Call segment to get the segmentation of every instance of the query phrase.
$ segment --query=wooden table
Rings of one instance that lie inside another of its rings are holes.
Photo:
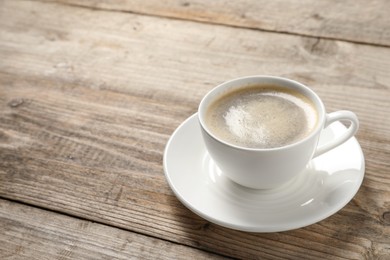
[[[205,259],[234,258],[253,259],[390,259],[390,2],[386,0],[366,1],[338,1],[334,0],[302,1],[278,0],[274,1],[180,0],[163,1],[119,0],[113,1],[77,0],[0,0],[0,259],[7,259],[139,259]],[[164,148],[170,136],[181,122],[197,111],[198,102],[211,88],[228,79],[255,74],[267,74],[287,77],[306,83],[321,96],[328,110],[348,109],[357,112],[361,123],[357,138],[365,155],[366,173],[362,187],[352,201],[336,214],[316,224],[295,230],[278,233],[247,233],[224,228],[204,220],[183,206],[173,194],[164,176],[162,161]]]

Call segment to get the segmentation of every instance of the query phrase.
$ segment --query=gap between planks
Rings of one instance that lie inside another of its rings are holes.
[[[173,241],[156,236],[153,236],[146,233],[138,232],[135,230],[127,229],[120,226],[112,225],[106,222],[102,221],[92,220],[85,217],[75,215],[67,212],[36,205],[19,200],[5,197],[0,194],[0,200],[4,200],[21,205],[28,207],[32,207],[41,210],[50,212],[83,221],[88,221],[99,224],[109,227],[136,234],[143,236],[160,240],[170,243],[194,249],[203,251],[214,255],[229,259],[238,259],[231,256],[226,255],[216,252],[197,247],[191,245],[179,243],[175,241]]]
[[[390,43],[389,45],[377,43],[370,43],[348,39],[338,38],[339,37],[319,36],[282,30],[271,30],[263,28],[259,28],[247,26],[242,26],[238,25],[221,23],[217,22],[207,21],[196,19],[187,19],[179,17],[166,15],[160,15],[149,13],[132,11],[128,10],[121,10],[110,8],[104,7],[88,6],[80,4],[70,3],[57,2],[41,0],[18,0],[21,1],[25,1],[32,2],[30,1],[66,6],[87,9],[95,11],[102,11],[111,12],[126,13],[151,17],[170,19],[174,20],[183,21],[189,21],[197,23],[207,24],[221,26],[225,27],[238,28],[246,29],[256,31],[282,34],[303,37],[312,38],[319,42],[321,39],[335,41],[339,41],[356,44],[372,46],[379,47],[390,47]]]

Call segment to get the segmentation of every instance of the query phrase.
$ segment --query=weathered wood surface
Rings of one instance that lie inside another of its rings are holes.
[[[140,15],[29,1],[9,1],[0,3],[0,197],[14,200],[131,231],[227,256],[242,258],[294,259],[311,258],[351,259],[384,258],[390,254],[390,123],[389,116],[390,82],[390,48],[289,35]],[[170,135],[183,120],[195,112],[202,96],[215,85],[227,79],[250,74],[268,74],[286,76],[306,83],[319,93],[329,110],[350,109],[357,113],[362,124],[357,137],[366,156],[366,175],[362,188],[351,202],[337,214],[317,224],[294,231],[270,234],[252,234],[230,230],[207,222],[186,209],[174,196],[165,180],[162,167],[163,150]]]
[[[166,1],[154,0],[116,0],[112,1],[90,0],[48,0],[55,2],[98,9],[114,10],[124,12],[170,17],[188,20],[195,20],[210,23],[257,29],[278,32],[344,40],[379,45],[390,46],[390,0],[377,0],[373,1],[357,0],[340,1],[334,0],[305,0],[301,1],[281,0],[270,1],[266,0],[248,0],[240,1],[218,0],[209,1],[199,0],[170,0]]]
[[[96,223],[86,220],[82,220],[59,214],[0,199],[0,228],[2,232],[0,238],[0,259],[71,259],[186,259],[193,258],[200,259],[225,259],[220,256],[155,238],[149,237]]]

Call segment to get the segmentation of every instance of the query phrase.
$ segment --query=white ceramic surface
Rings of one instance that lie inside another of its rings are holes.
[[[287,183],[277,188],[268,190],[255,190],[238,185],[226,177],[217,167],[209,156],[203,142],[196,113],[178,127],[169,140],[166,147],[163,160],[165,174],[170,186],[180,201],[191,210],[200,216],[214,223],[233,229],[252,232],[276,232],[300,228],[320,221],[335,213],[342,208],[354,197],[362,182],[364,175],[364,157],[359,144],[354,137],[332,150],[312,160],[303,172]],[[346,127],[339,122],[335,122],[321,134],[320,145],[346,132]]]

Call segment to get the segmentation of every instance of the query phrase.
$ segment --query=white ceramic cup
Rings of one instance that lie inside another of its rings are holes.
[[[343,110],[327,114],[323,103],[316,93],[304,85],[298,82],[284,78],[271,76],[251,76],[236,79],[220,84],[204,96],[199,106],[198,113],[198,117],[201,127],[202,135],[207,149],[210,156],[225,175],[235,182],[243,186],[258,189],[267,189],[277,187],[285,183],[304,170],[311,159],[324,153],[338,146],[346,141],[354,135],[357,131],[359,123],[357,117],[353,112]],[[220,96],[235,90],[256,84],[275,85],[296,90],[310,99],[313,103],[318,113],[318,121],[316,126],[308,136],[294,143],[282,147],[266,149],[248,148],[231,144],[215,136],[209,129],[205,121],[205,116],[209,105]],[[324,128],[334,122],[340,120],[345,120],[350,121],[350,125],[342,135],[319,147],[317,146],[320,135]]]

